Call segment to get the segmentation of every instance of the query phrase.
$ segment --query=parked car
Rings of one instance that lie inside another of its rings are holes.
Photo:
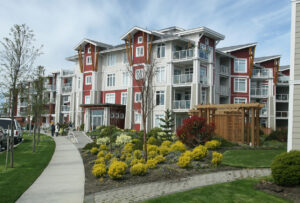
[[[6,149],[7,147],[7,134],[3,128],[1,126],[0,129],[0,151],[2,151],[2,149]]]
[[[17,120],[14,120],[14,143],[16,144],[22,141],[23,133],[23,132],[20,125]],[[10,129],[11,123],[11,119],[9,118],[0,118],[0,127],[2,127],[9,136],[11,132],[9,131],[8,133],[8,125]]]

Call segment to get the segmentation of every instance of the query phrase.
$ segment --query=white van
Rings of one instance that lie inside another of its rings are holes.
[[[14,143],[16,144],[22,141],[22,139],[23,133],[20,125],[17,120],[14,119]],[[0,127],[1,127],[6,130],[6,133],[10,135],[10,132],[8,132],[8,127],[10,130],[11,126],[11,119],[9,118],[0,118]]]

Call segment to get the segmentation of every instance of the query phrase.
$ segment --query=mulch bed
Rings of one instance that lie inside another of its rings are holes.
[[[273,195],[280,197],[284,199],[290,200],[294,202],[300,202],[300,186],[294,187],[289,187],[279,186],[272,182],[268,181],[263,181],[263,179],[260,183],[255,186],[255,188],[270,194]]]

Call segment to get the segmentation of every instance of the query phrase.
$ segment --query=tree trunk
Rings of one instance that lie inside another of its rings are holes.
[[[146,126],[146,119],[144,113],[143,116],[143,125],[144,139],[144,158],[147,163],[147,153],[148,155],[147,150],[147,141]]]
[[[110,125],[110,151],[112,154],[112,127]]]
[[[10,147],[10,137],[8,133],[7,136],[7,143],[6,154],[6,158],[5,169],[7,169],[8,165],[9,153],[10,149],[9,151]],[[9,129],[10,129],[8,125],[8,131],[9,133]]]
[[[33,147],[32,151],[35,152],[36,140],[35,141],[36,137],[36,124],[37,126],[36,122],[37,124],[37,119],[35,119],[34,127],[33,138]]]
[[[12,92],[12,101],[11,118],[11,133],[10,137],[11,135],[10,146],[10,167],[13,168],[14,166],[14,156],[13,158],[14,154],[14,111],[16,104],[15,106],[16,100],[16,94],[15,87],[13,87]]]
[[[40,123],[41,119],[39,116],[38,123],[38,132],[37,143],[37,147],[39,145],[40,137]]]

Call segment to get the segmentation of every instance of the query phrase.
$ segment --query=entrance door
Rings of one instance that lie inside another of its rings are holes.
[[[102,110],[92,110],[91,113],[91,126],[92,130],[95,130],[97,126],[101,126],[103,125],[103,121],[104,111]]]

